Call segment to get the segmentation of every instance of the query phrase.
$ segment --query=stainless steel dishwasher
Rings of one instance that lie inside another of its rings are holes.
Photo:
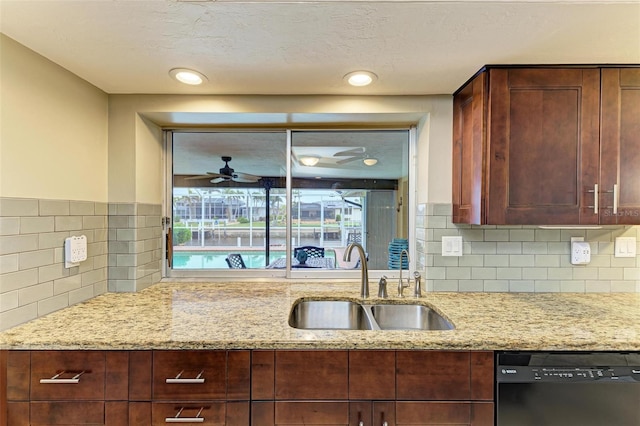
[[[496,362],[496,426],[640,426],[640,352],[498,352]]]

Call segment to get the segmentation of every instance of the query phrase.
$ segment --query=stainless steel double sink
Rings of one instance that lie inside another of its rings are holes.
[[[453,324],[431,308],[420,304],[362,303],[346,300],[304,300],[300,299],[293,304],[289,317],[289,325],[294,328],[301,329],[332,330],[454,330]]]

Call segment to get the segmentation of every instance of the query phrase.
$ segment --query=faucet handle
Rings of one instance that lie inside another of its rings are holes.
[[[421,288],[421,274],[417,271],[415,271],[413,275],[414,275],[415,282],[414,297],[418,298],[422,296],[421,293],[422,289]]]
[[[384,274],[380,279],[378,285],[379,285],[378,292],[378,297],[384,299],[388,298],[387,287],[387,278]]]

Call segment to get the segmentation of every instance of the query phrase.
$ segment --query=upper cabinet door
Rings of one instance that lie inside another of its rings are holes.
[[[602,70],[601,160],[601,169],[600,222],[604,224],[640,224],[640,68],[608,68]]]
[[[600,69],[555,69],[533,68],[529,69],[490,69],[489,88],[488,138],[489,142],[488,163],[489,170],[487,224],[598,224],[598,215],[594,207],[594,189],[598,181],[599,145],[599,115]]]
[[[453,189],[452,195],[453,205],[453,223],[482,224],[485,217],[483,195],[483,165],[485,141],[485,127],[486,72],[482,72],[454,95],[453,109]]]

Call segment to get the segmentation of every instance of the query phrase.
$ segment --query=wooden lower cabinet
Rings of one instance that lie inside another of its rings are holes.
[[[454,425],[488,426],[494,423],[493,353],[468,351],[374,350],[292,350],[177,351],[0,351],[0,426],[55,425],[122,425],[143,426],[192,421],[203,424],[235,426],[318,425],[379,426]]]

